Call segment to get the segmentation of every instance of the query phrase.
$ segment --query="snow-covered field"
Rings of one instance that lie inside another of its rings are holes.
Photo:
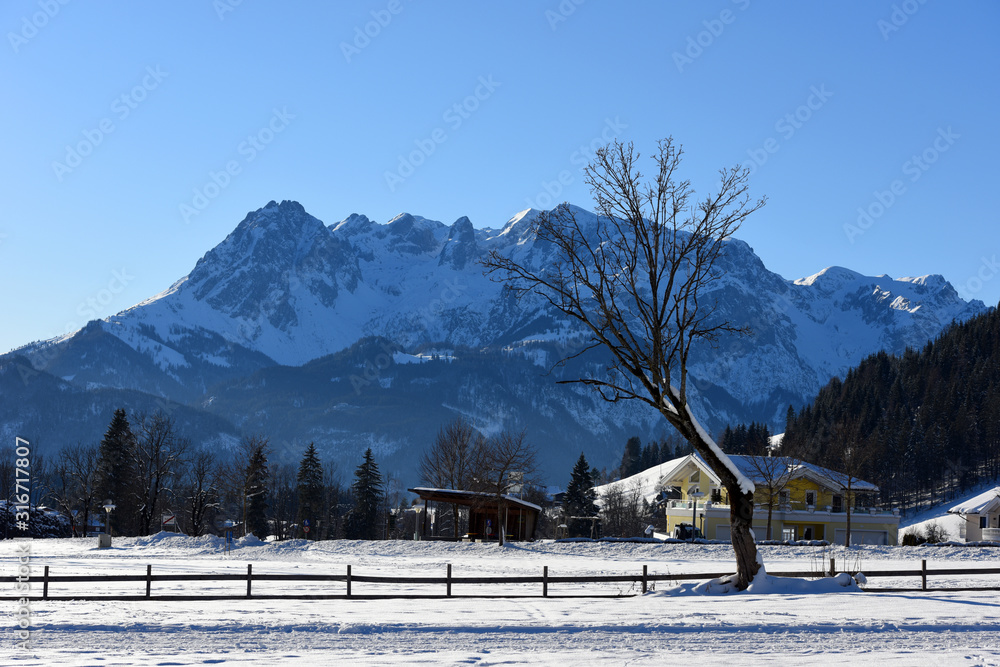
[[[350,665],[518,664],[657,665],[670,663],[751,665],[772,663],[918,665],[1000,665],[1000,596],[993,592],[878,593],[874,592],[796,593],[709,595],[678,594],[660,582],[649,595],[618,599],[568,598],[385,600],[270,600],[98,602],[33,601],[31,650],[16,648],[13,600],[6,600],[5,626],[0,634],[0,664],[35,665],[304,665],[332,663]],[[353,574],[443,575],[450,562],[455,577],[501,574],[537,575],[547,565],[550,575],[639,573],[645,563],[651,573],[732,571],[731,546],[716,545],[544,542],[510,546],[421,542],[240,543],[227,557],[219,539],[160,535],[144,538],[117,538],[111,550],[96,550],[96,540],[44,540],[31,542],[31,567],[36,577],[47,564],[52,575],[95,573],[143,574],[148,563],[156,573],[245,573],[248,562],[255,573],[343,573],[349,563]],[[769,571],[825,569],[833,556],[839,566],[869,571],[918,567],[922,558],[931,567],[998,567],[1000,548],[883,547],[837,548],[762,546],[760,550]],[[152,593],[246,591],[244,582],[155,582]],[[343,593],[344,583],[254,582],[254,593],[290,592]],[[120,582],[89,591],[87,583],[50,584],[50,595],[145,592],[143,582]],[[1000,585],[1000,576],[931,578],[931,587]],[[0,574],[16,573],[15,542],[0,542]],[[919,586],[919,579],[870,578],[869,586]],[[388,592],[383,585],[355,583],[354,594]],[[455,585],[455,595],[494,592],[498,589]],[[510,585],[510,594],[539,594],[539,585]],[[552,596],[580,590],[566,584],[549,584]],[[603,592],[630,591],[632,584],[605,584]],[[444,591],[414,587],[414,592],[439,593]]]

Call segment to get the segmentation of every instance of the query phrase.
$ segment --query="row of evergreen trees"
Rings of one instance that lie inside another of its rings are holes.
[[[65,516],[73,536],[104,528],[109,521],[113,534],[130,536],[145,535],[161,530],[161,514],[175,515],[179,530],[192,535],[220,533],[226,519],[234,522],[238,535],[252,534],[258,537],[325,539],[340,538],[374,539],[385,536],[391,525],[385,482],[370,450],[366,451],[349,489],[342,488],[334,465],[324,466],[313,443],[307,446],[296,471],[287,465],[274,465],[268,440],[260,436],[245,437],[232,452],[197,447],[178,433],[172,418],[163,413],[129,415],[124,409],[117,409],[100,444],[80,444],[63,449],[54,460],[39,456],[33,460],[33,505],[54,507]],[[116,506],[109,516],[103,508],[108,500]]]
[[[618,472],[618,476],[623,479],[673,459],[684,456],[692,452],[690,444],[678,435],[672,433],[660,442],[651,442],[644,446],[638,436],[633,436],[627,440]],[[614,481],[610,479],[605,481]]]

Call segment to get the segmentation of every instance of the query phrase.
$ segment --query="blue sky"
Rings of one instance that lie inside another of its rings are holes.
[[[498,227],[519,210],[570,201],[589,208],[592,202],[580,169],[591,149],[611,137],[633,142],[648,155],[658,138],[671,135],[686,148],[684,174],[703,195],[715,185],[718,168],[742,163],[753,168],[752,192],[770,200],[740,231],[769,268],[792,280],[837,264],[871,275],[944,274],[964,297],[1000,301],[997,88],[1000,67],[1000,5],[991,2],[881,1],[822,3],[735,1],[630,4],[572,0],[496,4],[406,1],[269,3],[229,0],[181,3],[93,3],[76,0],[9,0],[0,5],[0,67],[3,206],[0,210],[1,350],[65,333],[96,317],[105,317],[153,295],[183,276],[247,214],[272,200],[295,199],[328,225],[358,211],[381,223],[404,211],[449,223],[466,214],[477,227]]]

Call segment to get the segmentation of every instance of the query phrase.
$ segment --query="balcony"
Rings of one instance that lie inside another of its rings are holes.
[[[791,502],[774,508],[772,514],[775,519],[790,521],[807,521],[812,517],[822,517],[827,521],[826,517],[832,517],[837,521],[846,521],[846,511],[834,511],[833,506],[817,507],[810,507],[801,502]],[[693,500],[670,500],[663,504],[667,516],[690,517],[694,511],[713,517],[729,516],[730,505],[710,502],[697,502],[695,509]],[[885,509],[877,508],[854,508],[851,513],[852,519],[862,520],[862,517],[899,518],[899,509]],[[768,507],[757,504],[755,508],[755,516],[766,516]]]

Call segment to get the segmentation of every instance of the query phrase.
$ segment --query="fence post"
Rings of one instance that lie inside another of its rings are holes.
[[[927,562],[925,558],[921,562],[921,572],[922,590],[927,591]]]
[[[548,597],[548,566],[543,566],[543,597]]]
[[[647,594],[647,578],[648,574],[647,565],[643,565],[642,582],[642,587],[641,589],[643,594]]]
[[[146,574],[146,586],[145,597],[150,599],[151,593],[151,568],[152,568],[151,564],[148,564]]]
[[[252,564],[248,564],[247,569],[247,584],[246,597],[249,598],[251,597],[252,567]]]
[[[830,565],[829,576],[833,578],[836,574],[835,561],[835,557],[831,557],[830,560]]]
[[[351,597],[352,592],[351,591],[352,582],[351,569],[351,565],[349,564],[347,565],[346,586],[346,594],[348,598]]]
[[[452,593],[452,584],[451,580],[452,574],[452,564],[448,563],[447,566],[447,581],[446,585],[447,589],[447,597],[451,597]]]
[[[43,599],[47,599],[48,594],[49,576],[49,565],[44,566],[43,583]]]

